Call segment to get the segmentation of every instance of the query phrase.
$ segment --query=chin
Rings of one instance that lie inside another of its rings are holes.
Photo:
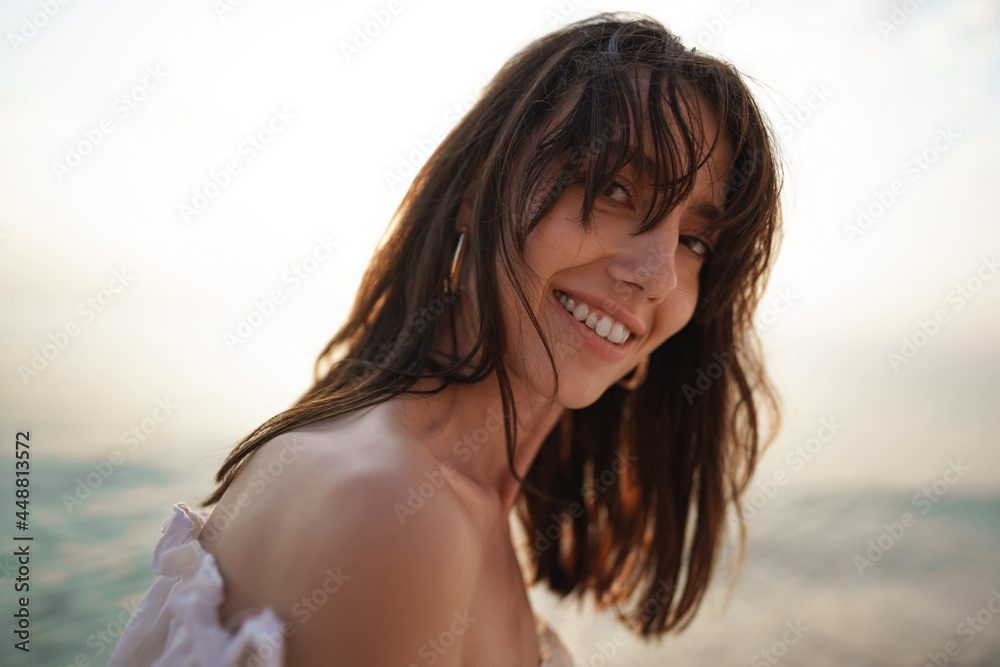
[[[586,408],[594,404],[603,394],[602,392],[591,395],[584,395],[574,392],[573,396],[564,398],[560,395],[556,401],[565,408],[574,410]]]
[[[563,373],[560,377],[558,393],[554,393],[555,386],[551,374],[546,373],[544,377],[535,377],[530,383],[529,393],[535,396],[534,400],[551,401],[556,405],[569,409],[580,409],[590,406],[598,400],[608,387],[591,374],[584,376],[571,373]],[[538,362],[548,368],[548,360]]]
[[[571,409],[581,409],[591,406],[604,394],[608,386],[598,383],[594,377],[582,378],[574,378],[566,376],[560,379],[559,391],[556,397],[556,402],[566,408]]]

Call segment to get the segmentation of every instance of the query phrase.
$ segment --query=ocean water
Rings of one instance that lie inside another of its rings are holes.
[[[156,578],[149,568],[152,551],[173,502],[184,500],[193,508],[201,493],[179,468],[138,464],[114,467],[105,479],[89,462],[50,460],[32,458],[28,531],[14,531],[13,500],[9,500],[11,532],[34,537],[30,542],[15,542],[9,538],[0,558],[0,606],[7,620],[0,650],[0,665],[58,666],[63,665],[105,665],[122,629],[139,599]],[[11,618],[19,596],[28,595],[31,622],[30,653],[15,649]],[[30,544],[29,592],[14,593],[18,565],[12,551],[22,544]],[[12,498],[13,461],[5,457],[2,466],[2,498]]]
[[[915,504],[911,493],[821,493],[785,486],[751,518],[747,556],[740,576],[725,605],[726,581],[723,570],[690,628],[648,644],[632,636],[610,616],[558,600],[538,586],[529,592],[538,613],[548,617],[581,666],[622,665],[648,666],[805,665],[818,667],[851,665],[920,666],[926,665],[1000,666],[1000,495],[946,494],[933,504]],[[174,502],[183,501],[192,507],[211,487],[206,484],[210,471],[196,477],[182,468],[143,464],[123,465],[86,496],[79,483],[95,470],[88,462],[33,460],[30,517],[31,552],[30,603],[32,630],[29,654],[14,649],[10,627],[15,603],[13,546],[0,557],[0,606],[8,620],[0,654],[0,665],[104,665],[135,604],[155,579],[149,568],[152,550]],[[12,480],[13,461],[3,459],[3,480]],[[5,482],[2,497],[13,496]]]
[[[750,519],[747,555],[738,580],[725,605],[726,580],[718,577],[693,624],[681,634],[649,645],[634,637],[617,643],[612,640],[621,627],[609,614],[594,616],[589,609],[556,604],[550,595],[540,595],[538,607],[552,604],[550,617],[574,652],[577,665],[695,666],[712,665],[901,666],[952,665],[1000,667],[1000,496],[945,494],[937,502],[913,504],[913,493],[817,493],[785,487]]]

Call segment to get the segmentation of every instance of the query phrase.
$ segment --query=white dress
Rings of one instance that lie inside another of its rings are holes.
[[[206,551],[197,539],[210,514],[207,510],[194,511],[183,502],[173,505],[173,513],[160,528],[163,535],[154,550],[150,569],[159,576],[143,597],[129,620],[107,667],[284,667],[282,621],[270,608],[231,619],[236,627],[223,627],[217,612],[224,599],[223,580],[213,556]],[[536,628],[542,655],[540,667],[572,667],[571,657],[558,637],[543,618],[538,618]]]

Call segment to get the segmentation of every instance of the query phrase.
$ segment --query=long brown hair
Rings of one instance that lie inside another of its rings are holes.
[[[559,197],[587,152],[583,224],[588,225],[595,198],[642,145],[653,145],[652,179],[658,186],[639,233],[649,229],[692,191],[695,175],[703,161],[700,129],[689,110],[699,98],[718,115],[721,136],[732,148],[733,162],[716,241],[700,272],[700,299],[690,322],[651,354],[646,382],[634,392],[614,385],[589,407],[568,411],[547,439],[524,479],[516,510],[531,543],[532,582],[545,581],[558,595],[593,593],[600,607],[611,606],[642,636],[659,635],[689,624],[711,579],[722,546],[727,507],[738,517],[741,550],[746,536],[738,504],[764,442],[761,409],[768,410],[776,433],[778,418],[777,398],[765,375],[751,323],[778,244],[780,175],[773,135],[745,83],[732,65],[687,48],[658,22],[637,14],[600,14],[539,39],[514,56],[487,85],[480,100],[443,141],[416,176],[365,273],[348,320],[318,355],[313,386],[290,408],[259,426],[235,447],[215,477],[219,486],[201,505],[217,503],[247,456],[269,439],[302,426],[369,407],[411,390],[419,378],[439,378],[437,389],[494,378],[500,387],[509,465],[512,475],[516,422],[513,394],[504,361],[506,345],[497,272],[497,259],[541,339],[545,339],[523,289],[523,253],[527,237]],[[429,357],[438,329],[457,346],[452,296],[441,290],[458,237],[454,224],[466,193],[471,193],[472,252],[467,258],[476,284],[474,305],[481,318],[474,345],[465,356],[442,364]],[[640,91],[638,72],[648,75],[648,93]],[[638,595],[631,614],[619,609]],[[649,123],[650,138],[643,144],[643,119]]]

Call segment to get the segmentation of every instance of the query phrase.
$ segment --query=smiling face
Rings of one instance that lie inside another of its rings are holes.
[[[597,198],[587,227],[582,224],[585,157],[557,201],[528,236],[524,259],[529,272],[524,283],[529,303],[549,343],[559,375],[557,403],[571,409],[589,406],[607,389],[690,321],[697,305],[700,270],[714,241],[707,228],[722,212],[732,157],[729,143],[720,139],[698,169],[690,194],[645,232],[638,233],[655,191],[653,182],[639,179],[635,161],[652,155],[651,146],[644,146]],[[554,386],[551,369],[544,347],[498,263],[508,344],[508,367],[514,380],[544,397],[551,396]],[[700,116],[693,124],[700,124],[704,156],[717,133],[717,120],[714,113],[701,101],[692,107]]]

